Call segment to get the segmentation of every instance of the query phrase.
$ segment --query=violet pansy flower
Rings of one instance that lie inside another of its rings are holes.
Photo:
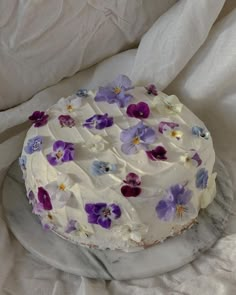
[[[74,160],[74,144],[72,143],[65,142],[61,140],[57,140],[59,141],[55,141],[53,145],[53,151],[50,153],[46,155],[48,162],[53,166],[59,165],[65,162],[68,162]]]
[[[24,148],[24,151],[28,154],[33,154],[35,152],[41,151],[43,139],[42,136],[38,136],[34,137],[28,140],[27,144]]]
[[[26,155],[21,155],[23,156],[19,157],[19,163],[20,167],[23,172],[26,170],[27,159]]]
[[[122,181],[127,185],[123,185],[121,188],[121,193],[126,197],[137,197],[141,192],[142,191],[140,187],[141,183],[141,179],[140,178],[137,174],[133,173],[129,173],[126,177],[126,178],[127,179]]]
[[[96,203],[89,203],[85,205],[85,210],[88,215],[88,223],[93,224],[97,224],[104,228],[108,229],[111,227],[112,221],[121,217],[121,211],[120,207],[116,204]]]
[[[156,207],[156,211],[159,218],[163,221],[170,222],[174,220],[177,221],[179,218],[179,220],[183,220],[188,214],[193,213],[190,211],[193,211],[193,207],[190,201],[192,197],[192,191],[188,189],[186,189],[186,187],[182,185],[177,184],[172,186],[167,190],[165,195],[163,199],[159,201],[159,202]]]
[[[67,227],[66,225],[65,233],[71,233],[72,231],[76,231],[78,227],[78,223],[77,220],[71,219],[68,221]]]
[[[117,169],[116,165],[107,162],[99,161],[93,161],[91,168],[91,171],[92,175],[97,176],[98,176],[115,172]]]
[[[148,91],[146,92],[151,95],[151,94],[155,96],[159,94],[158,93],[156,86],[153,84],[151,84],[147,86],[144,88]]]
[[[154,149],[149,151],[146,151],[146,153],[149,159],[153,161],[162,160],[162,161],[167,160],[166,153],[167,153],[166,149],[162,146],[158,146]]]
[[[94,128],[100,130],[109,127],[113,125],[113,117],[108,117],[108,115],[107,113],[103,115],[97,114],[96,114],[89,118],[84,121],[83,127],[90,129]]]
[[[192,134],[197,136],[200,137],[201,137],[207,140],[208,138],[209,140],[209,132],[205,129],[201,127],[197,126],[193,126],[192,129]]]
[[[119,107],[123,108],[124,107],[128,104],[130,100],[133,96],[131,94],[127,93],[128,90],[133,89],[131,80],[126,76],[124,75],[119,75],[115,80],[104,87],[99,87],[99,89],[95,97],[95,101],[99,102],[100,101],[105,101],[109,103],[110,104],[116,103]]]
[[[39,203],[41,203],[43,209],[48,211],[52,210],[52,206],[50,197],[48,193],[43,187],[39,187],[38,190],[38,199]]]
[[[196,175],[196,187],[202,190],[206,188],[207,187],[208,179],[208,171],[204,168],[200,168],[202,169],[199,169]]]
[[[140,122],[134,126],[123,130],[120,135],[120,138],[123,143],[121,147],[122,152],[128,155],[137,153],[138,151],[142,149],[147,150],[149,145],[149,144],[153,143],[156,139],[156,134],[154,129],[146,125],[144,125],[142,121]]]
[[[36,127],[41,127],[47,124],[49,115],[45,114],[45,112],[37,111],[35,111],[28,119],[33,122],[35,128]]]
[[[137,104],[130,104],[128,107],[126,112],[129,117],[134,117],[140,119],[145,119],[149,117],[150,111],[148,104],[144,102],[140,102]]]
[[[69,115],[60,115],[58,118],[59,122],[62,128],[63,127],[67,127],[72,128],[74,125],[75,127],[75,120]]]

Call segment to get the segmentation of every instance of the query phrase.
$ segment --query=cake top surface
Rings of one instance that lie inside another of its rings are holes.
[[[28,195],[33,205],[33,212],[39,215],[44,227],[53,229],[61,235],[72,234],[91,243],[102,247],[121,248],[133,243],[140,244],[144,238],[148,244],[163,239],[195,218],[201,205],[200,194],[207,189],[215,158],[211,137],[204,124],[173,95],[169,96],[157,90],[154,85],[133,88],[129,78],[121,75],[114,81],[94,92],[82,89],[70,97],[61,99],[45,112],[35,111],[29,119],[34,123],[27,134],[21,159]]]

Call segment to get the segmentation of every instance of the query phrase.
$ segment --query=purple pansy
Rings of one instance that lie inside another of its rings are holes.
[[[88,215],[88,222],[92,224],[97,224],[104,228],[109,229],[111,226],[113,220],[120,218],[121,214],[121,210],[119,206],[116,204],[96,203],[90,203],[85,205],[85,210]]]
[[[48,211],[52,210],[52,206],[49,194],[48,193],[43,187],[39,187],[38,190],[38,200],[40,204],[41,202],[43,209]]]
[[[36,127],[40,127],[46,125],[48,121],[48,117],[49,117],[45,112],[37,111],[35,111],[28,119],[33,122],[35,128]]]
[[[158,95],[157,89],[155,85],[153,84],[151,84],[147,86],[144,88],[148,91],[146,92],[151,95],[151,94],[155,96]]]
[[[72,128],[74,125],[75,127],[75,120],[69,115],[60,115],[58,118],[59,122],[62,128],[63,127],[67,127]]]
[[[200,137],[201,137],[207,140],[208,138],[209,140],[209,132],[205,129],[201,127],[197,126],[193,126],[192,129],[192,134],[197,136]]]
[[[150,113],[150,109],[147,103],[143,102],[139,102],[138,104],[130,104],[128,107],[126,112],[129,117],[134,117],[140,119],[144,119],[148,118]]]
[[[154,149],[149,151],[146,151],[146,153],[149,159],[153,161],[162,160],[167,160],[167,159],[166,155],[167,151],[163,146],[158,146]]]
[[[71,219],[68,221],[67,227],[66,225],[65,233],[71,233],[73,231],[77,230],[78,224],[77,220]]]
[[[26,169],[27,158],[26,155],[21,155],[23,156],[19,157],[19,164],[22,171],[25,171]]]
[[[42,136],[36,136],[36,137],[29,139],[26,146],[25,145],[24,149],[27,154],[33,154],[35,152],[40,151],[42,147],[42,143],[43,141]]]
[[[137,197],[141,192],[142,191],[140,187],[139,187],[141,184],[141,180],[139,176],[137,174],[133,173],[128,173],[126,177],[126,180],[123,180],[124,184],[125,183],[127,184],[121,187],[121,193],[126,197]]]
[[[123,130],[120,135],[120,138],[123,143],[121,147],[122,152],[128,155],[137,153],[140,149],[148,150],[148,145],[152,143],[156,140],[156,134],[154,129],[143,124],[142,120],[141,122],[140,122],[134,126]]]
[[[156,207],[156,211],[159,218],[163,221],[168,221],[168,222],[172,221],[176,218],[180,218],[180,219],[184,218],[184,215],[187,214],[190,208],[191,207],[189,203],[192,197],[192,191],[188,190],[185,186],[178,184],[172,186],[167,190],[166,194],[162,200],[160,200]]]
[[[74,160],[74,145],[73,143],[65,142],[61,140],[57,140],[59,141],[55,141],[53,145],[53,152],[52,152],[47,155],[46,156],[49,163],[53,166],[59,165],[65,162],[68,162]]]
[[[133,89],[131,80],[126,76],[124,75],[119,75],[115,80],[104,87],[99,87],[99,89],[95,97],[95,101],[106,101],[110,104],[117,103],[117,104],[120,108],[125,107],[133,96],[131,94],[127,93],[126,92],[131,89]]]
[[[200,168],[202,169],[199,169],[196,175],[196,187],[202,190],[206,188],[207,187],[208,179],[208,171],[204,168]]]
[[[108,117],[108,115],[107,113],[103,115],[97,114],[89,118],[84,122],[83,127],[90,129],[94,128],[100,130],[109,127],[113,125],[113,117]]]

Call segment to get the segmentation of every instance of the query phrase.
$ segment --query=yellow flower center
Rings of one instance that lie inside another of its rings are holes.
[[[66,187],[65,186],[63,183],[59,185],[59,190],[64,191]]]
[[[115,94],[119,94],[121,92],[121,88],[119,87],[115,87],[114,90]]]
[[[68,105],[67,106],[67,110],[70,112],[74,111],[73,110],[73,106],[70,104]]]
[[[53,220],[53,218],[51,214],[48,214],[48,218],[51,220]]]
[[[62,151],[59,150],[56,154],[57,159],[60,159],[63,155]]]
[[[182,217],[184,213],[186,210],[186,208],[182,205],[177,205],[176,208],[176,215],[177,213],[178,217]]]
[[[132,142],[134,142],[132,143],[136,145],[140,143],[140,138],[139,137],[135,137]]]
[[[176,131],[172,131],[171,134],[172,137],[177,137],[178,133]]]
[[[110,209],[106,208],[105,208],[102,213],[103,213],[103,216],[106,217],[110,215],[111,215]]]
[[[185,161],[188,162],[190,162],[191,158],[190,160],[190,157],[186,157]]]

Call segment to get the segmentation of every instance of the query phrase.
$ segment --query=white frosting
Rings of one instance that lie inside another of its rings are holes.
[[[210,178],[215,159],[215,157],[211,136],[207,140],[192,134],[192,126],[206,127],[195,115],[179,102],[176,96],[167,97],[163,92],[156,97],[148,94],[144,87],[138,87],[130,91],[133,96],[131,103],[145,102],[149,105],[151,112],[149,117],[143,120],[144,124],[155,129],[157,136],[156,142],[150,145],[149,151],[159,145],[163,145],[167,151],[167,161],[151,161],[144,150],[132,155],[127,155],[122,152],[120,136],[121,131],[137,124],[140,120],[135,118],[127,117],[126,108],[120,108],[115,104],[109,104],[105,102],[95,102],[93,95],[79,99],[72,96],[68,99],[63,99],[57,104],[48,110],[49,119],[47,124],[39,128],[31,127],[27,134],[24,145],[25,147],[29,139],[39,135],[43,137],[42,150],[28,155],[23,149],[22,155],[27,157],[26,169],[24,174],[27,192],[33,191],[37,200],[38,187],[48,188],[48,192],[58,183],[64,179],[68,184],[64,189],[66,201],[60,199],[65,197],[59,193],[53,195],[52,200],[53,210],[41,213],[41,220],[57,233],[73,242],[100,248],[119,249],[126,251],[135,251],[164,239],[180,231],[196,218],[201,207],[205,207],[212,201],[215,194],[215,176],[211,176],[208,186],[204,191],[196,187],[196,173],[201,168],[207,169]],[[168,189],[175,184],[186,185],[193,195],[191,200],[192,208],[184,218],[175,219],[171,222],[162,221],[158,216],[155,208]],[[116,203],[121,209],[121,217],[112,221],[111,227],[107,229],[95,224],[88,223],[88,215],[85,211],[85,204],[103,202],[109,204]],[[66,162],[61,165],[51,166],[47,160],[46,155],[52,151],[52,145],[57,140],[61,140],[75,144],[75,161]],[[141,194],[136,197],[125,198],[120,191],[128,172],[136,173],[141,179]],[[114,118],[114,124],[110,127],[101,130],[93,129],[88,129],[82,126],[85,120],[96,114],[106,114]],[[95,176],[91,174],[91,165],[94,160],[108,162],[117,166],[117,170],[113,173]],[[182,138],[178,139],[169,136],[171,131],[167,129],[162,135],[158,130],[158,126],[161,121],[179,123],[177,132]],[[65,115],[69,114],[75,121],[75,126],[71,128],[60,126],[58,118],[61,114]],[[65,233],[69,220],[76,220],[76,229],[69,233]],[[201,165],[192,160],[193,149],[198,153],[201,159]],[[74,108],[68,112],[67,105],[75,99]],[[166,106],[162,101],[167,98]],[[172,102],[174,108],[170,108]]]

